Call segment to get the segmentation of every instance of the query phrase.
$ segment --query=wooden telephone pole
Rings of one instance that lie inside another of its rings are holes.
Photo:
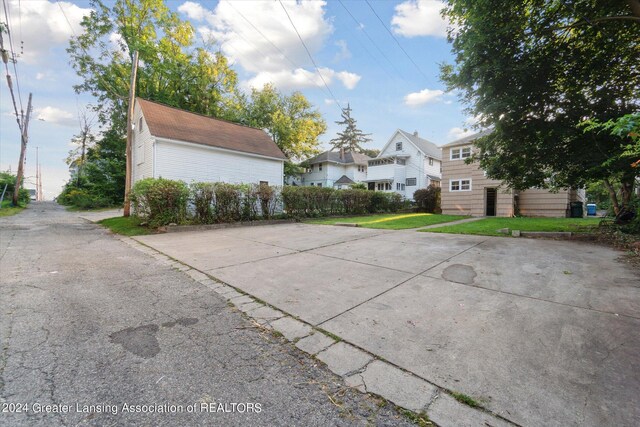
[[[131,78],[129,96],[129,102],[127,114],[127,130],[126,153],[126,163],[125,186],[125,196],[123,214],[126,217],[130,216],[130,203],[129,196],[131,188],[132,176],[132,139],[133,135],[132,122],[134,114],[135,90],[136,78],[138,63],[138,52],[135,50],[132,65]]]
[[[26,117],[23,122],[21,128],[21,147],[20,158],[17,171],[13,197],[12,202],[14,206],[18,206],[18,201],[19,191],[21,187],[21,182],[23,177],[24,171],[24,164],[28,139],[28,130],[29,120],[32,108],[32,95],[30,92],[29,96]]]

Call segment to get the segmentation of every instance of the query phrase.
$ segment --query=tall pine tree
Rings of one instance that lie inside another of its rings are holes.
[[[363,150],[362,145],[372,140],[367,137],[371,134],[364,134],[361,130],[357,128],[355,119],[351,117],[351,109],[349,103],[347,107],[342,109],[342,113],[341,115],[343,120],[334,122],[338,125],[345,125],[345,131],[337,133],[338,137],[331,140],[332,149],[342,149],[349,151],[362,152]]]

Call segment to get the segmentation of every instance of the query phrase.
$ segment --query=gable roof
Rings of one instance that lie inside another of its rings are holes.
[[[412,133],[397,129],[382,149],[377,157],[387,157],[382,155],[382,154],[393,141],[395,138],[396,134],[402,135],[425,155],[433,158],[438,160],[442,160],[442,155],[441,148],[434,143],[418,136]]]
[[[287,158],[270,137],[262,130],[202,115],[189,112],[140,98],[135,99],[140,106],[150,132],[153,136],[203,145],[284,160]]]
[[[343,175],[336,181],[335,181],[334,185],[337,184],[353,184],[354,182],[354,181],[345,175]]]
[[[441,160],[442,156],[441,149],[434,143],[411,133],[398,129],[398,133],[399,132],[408,139],[420,150],[426,155],[436,159]]]
[[[349,151],[345,151],[343,159],[340,155],[340,152],[336,151],[326,151],[308,160],[307,159],[307,163],[311,164],[315,164],[323,162],[330,162],[344,164],[352,164],[366,165],[368,160],[373,159],[365,154]]]
[[[469,144],[478,139],[491,133],[493,129],[487,129],[465,137],[459,139],[443,145],[442,148],[447,147],[462,145]]]

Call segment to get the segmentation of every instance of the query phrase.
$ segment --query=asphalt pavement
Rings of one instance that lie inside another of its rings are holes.
[[[0,334],[2,338],[2,355],[0,359],[0,426],[150,425],[157,426],[239,425],[248,426],[411,425],[391,404],[349,388],[321,363],[296,348],[292,344],[255,324],[215,292],[168,264],[130,247],[116,236],[51,202],[35,203],[17,216],[0,218]]]

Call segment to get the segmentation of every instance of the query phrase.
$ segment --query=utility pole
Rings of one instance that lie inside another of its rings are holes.
[[[39,147],[36,147],[36,197],[36,201],[40,201],[39,184],[40,177],[39,174]]]
[[[130,217],[130,203],[129,196],[131,188],[132,176],[132,139],[133,135],[132,122],[134,113],[135,91],[136,78],[138,63],[138,51],[134,51],[132,66],[130,87],[129,96],[129,102],[127,114],[127,130],[126,153],[126,164],[125,187],[125,196],[123,214],[124,217]]]
[[[44,201],[44,197],[42,187],[42,175],[41,166],[39,163],[38,167],[39,179],[39,186],[37,190],[39,193],[39,197],[38,201]]]
[[[21,149],[20,158],[17,171],[13,197],[12,202],[13,206],[18,206],[18,198],[24,171],[24,164],[26,152],[27,143],[28,139],[28,130],[29,120],[31,112],[32,106],[32,93],[30,93],[29,96],[27,108],[26,117],[23,122],[21,128]]]

